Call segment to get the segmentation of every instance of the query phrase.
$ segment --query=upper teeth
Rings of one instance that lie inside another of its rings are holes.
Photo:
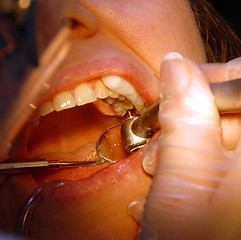
[[[62,110],[75,107],[76,105],[80,106],[88,103],[95,102],[97,98],[104,99],[111,105],[116,114],[121,116],[125,115],[126,111],[133,108],[133,104],[139,113],[141,113],[145,110],[146,106],[144,99],[140,96],[131,84],[124,79],[120,77],[114,76],[106,76],[96,81],[95,88],[94,90],[88,83],[82,83],[76,87],[73,91],[65,91],[58,94],[53,98],[53,100],[46,103],[40,108],[39,112],[40,116],[44,116],[54,111],[62,111]]]
[[[136,109],[141,113],[145,110],[146,105],[142,97],[139,95],[131,84],[122,78],[117,76],[106,76],[102,78],[102,80],[107,87],[115,91],[126,98],[135,105]]]

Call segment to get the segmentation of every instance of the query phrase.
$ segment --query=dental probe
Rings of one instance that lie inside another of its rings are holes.
[[[39,160],[34,160],[27,162],[8,162],[0,163],[0,175],[24,174],[29,173],[40,171],[46,171],[52,169],[56,169],[61,168],[83,166],[87,166],[91,164],[98,164],[98,161],[73,161],[69,162],[65,161],[64,162],[56,160],[37,159]]]
[[[150,140],[154,133],[160,129],[158,118],[159,105],[159,101],[157,101],[140,116],[127,119],[123,124],[121,128],[121,135],[124,146],[127,152],[132,153],[145,146]],[[215,100],[215,102],[220,114],[227,113],[241,113],[241,79],[236,79],[225,82],[217,83],[211,83],[210,86],[212,92]]]

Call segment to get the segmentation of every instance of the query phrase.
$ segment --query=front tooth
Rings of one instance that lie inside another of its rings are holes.
[[[83,83],[79,85],[74,89],[74,95],[76,103],[79,106],[96,101],[97,99],[97,97],[95,92],[87,83]]]
[[[103,99],[107,98],[109,95],[109,91],[106,87],[101,80],[97,80],[95,87],[95,92],[98,98]]]
[[[54,109],[53,105],[51,101],[50,101],[46,103],[40,108],[39,113],[40,116],[44,116],[54,111]]]
[[[53,99],[53,106],[56,111],[60,111],[66,109],[75,107],[76,105],[75,101],[72,94],[68,91],[64,91],[66,92],[62,92],[56,95]]]
[[[141,97],[130,83],[124,79],[118,76],[103,76],[102,79],[103,83],[110,89],[115,91],[126,98],[135,105],[136,109],[141,113],[145,111],[146,106],[145,102],[142,97]]]

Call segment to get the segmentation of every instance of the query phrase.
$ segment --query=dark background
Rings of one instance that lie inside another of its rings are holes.
[[[241,0],[209,0],[209,1],[223,17],[232,27],[239,36],[240,38],[241,36],[241,8],[240,6]]]

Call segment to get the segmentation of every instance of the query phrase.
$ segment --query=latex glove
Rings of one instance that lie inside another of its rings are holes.
[[[203,70],[193,62],[177,54],[173,53],[167,55],[164,59],[161,70],[161,81],[166,85],[161,95],[162,99],[159,116],[162,133],[160,137],[147,147],[143,165],[144,169],[151,174],[155,173],[150,191],[147,198],[140,228],[139,239],[179,239],[183,240],[214,239],[241,239],[241,149],[239,143],[232,154],[224,149],[222,142],[222,132],[219,114],[214,103],[214,100],[209,88],[209,82],[206,73],[210,76],[221,69],[225,72],[227,65],[214,65],[210,67],[203,66]],[[136,220],[140,219],[145,199],[141,198],[130,205],[130,211]],[[234,78],[240,77],[238,72]]]

